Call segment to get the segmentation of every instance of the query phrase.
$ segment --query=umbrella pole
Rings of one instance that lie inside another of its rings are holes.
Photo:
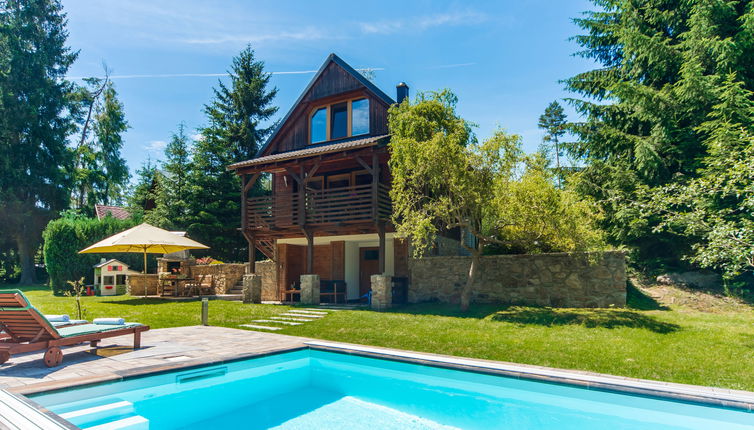
[[[144,277],[143,282],[144,280],[144,298],[147,298],[147,275],[146,277],[147,271],[147,256],[146,247],[144,247],[144,252],[143,256],[144,262],[144,266],[143,271]]]

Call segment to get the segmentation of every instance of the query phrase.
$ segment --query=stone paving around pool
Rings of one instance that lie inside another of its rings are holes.
[[[192,326],[149,330],[142,334],[142,349],[132,350],[132,336],[117,337],[103,340],[98,348],[90,348],[89,343],[63,348],[63,364],[54,368],[47,368],[42,360],[43,352],[14,355],[8,362],[0,366],[0,387],[21,393],[41,391],[61,386],[84,384],[116,379],[146,370],[155,371],[236,359],[241,357],[292,350],[305,347],[306,338],[211,326]]]

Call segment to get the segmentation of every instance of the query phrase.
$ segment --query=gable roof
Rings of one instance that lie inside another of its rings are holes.
[[[278,124],[263,146],[257,153],[255,157],[260,157],[269,147],[280,131],[290,118],[296,109],[306,96],[320,77],[331,63],[335,63],[346,71],[350,75],[360,82],[367,90],[390,106],[396,102],[360,73],[354,69],[343,60],[335,54],[331,53],[319,69],[315,75],[284,117]]]
[[[115,218],[123,220],[128,218],[132,215],[128,210],[122,207],[114,206],[110,206],[95,204],[95,211],[97,218],[101,220],[109,214]]]
[[[96,268],[102,267],[109,264],[117,262],[118,263],[128,269],[128,265],[116,259],[109,259],[111,260],[103,261],[94,265],[93,267]]]

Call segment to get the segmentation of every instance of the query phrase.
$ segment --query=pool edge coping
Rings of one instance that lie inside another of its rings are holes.
[[[625,394],[638,395],[745,411],[750,413],[754,412],[754,392],[634,378],[598,373],[488,360],[461,357],[355,344],[313,340],[305,342],[310,349],[343,353],[457,370],[462,370],[577,387]]]

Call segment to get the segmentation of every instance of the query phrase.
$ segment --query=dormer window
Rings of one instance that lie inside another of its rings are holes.
[[[355,136],[367,134],[370,132],[369,121],[369,100],[366,98],[358,98],[315,108],[312,112],[310,119],[310,143],[313,144]]]

